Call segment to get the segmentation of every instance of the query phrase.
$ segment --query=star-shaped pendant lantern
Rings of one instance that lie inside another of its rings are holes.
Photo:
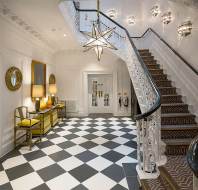
[[[117,50],[117,48],[111,44],[108,40],[111,36],[115,28],[110,29],[106,29],[108,30],[102,32],[100,29],[99,24],[93,23],[92,33],[91,34],[87,33],[85,34],[91,39],[87,40],[89,41],[82,46],[86,48],[85,51],[89,51],[90,49],[94,49],[96,53],[98,61],[100,61],[102,53],[104,48],[108,48],[112,49]]]
[[[108,48],[116,50],[118,49],[107,40],[112,36],[112,34],[115,28],[108,28],[107,30],[103,31],[101,31],[99,14],[99,0],[97,0],[97,17],[98,17],[96,22],[93,22],[92,30],[91,34],[89,33],[84,33],[88,36],[89,40],[82,46],[85,47],[85,51],[89,51],[90,49],[94,49],[96,53],[98,61],[100,61],[102,53],[104,48]]]

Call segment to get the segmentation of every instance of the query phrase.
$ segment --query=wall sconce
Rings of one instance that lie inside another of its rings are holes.
[[[192,22],[190,21],[185,21],[187,22],[183,22],[177,29],[178,33],[181,37],[185,37],[191,34],[192,26]]]
[[[157,16],[160,14],[160,10],[158,5],[154,5],[156,6],[153,6],[151,10],[152,16],[156,17]]]
[[[107,16],[111,18],[111,19],[115,19],[117,16],[116,10],[114,9],[109,9],[111,10],[107,11]]]
[[[171,22],[172,18],[171,12],[167,12],[162,15],[162,20],[163,24],[169,24]]]
[[[130,25],[134,25],[135,23],[135,17],[133,16],[129,16],[127,19],[127,23]]]

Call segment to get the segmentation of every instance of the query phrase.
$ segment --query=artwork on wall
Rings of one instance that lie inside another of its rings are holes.
[[[36,85],[42,85],[43,87],[43,97],[47,96],[46,95],[46,64],[42,63],[38,61],[33,60],[31,66],[31,98],[32,96],[33,86]]]
[[[21,87],[23,78],[22,75],[21,71],[16,67],[12,67],[8,69],[5,76],[5,80],[7,88],[12,91],[16,91],[17,90]]]

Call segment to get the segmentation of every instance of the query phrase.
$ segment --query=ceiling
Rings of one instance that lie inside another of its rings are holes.
[[[76,40],[73,36],[69,28],[65,22],[59,10],[58,5],[61,0],[0,0],[0,6],[6,7],[15,15],[22,20],[31,28],[39,34],[44,40],[49,45],[55,50],[53,51],[59,51],[67,49],[75,49],[80,47]],[[117,17],[115,20],[128,29],[131,34],[142,33],[141,29],[141,22],[143,18],[143,3],[148,5],[148,11],[158,0],[100,0],[101,11],[105,13],[110,9],[115,9],[117,13]],[[81,9],[82,7],[87,9],[92,8],[96,9],[96,0],[80,0]],[[136,22],[140,23],[140,24],[133,26],[128,26],[126,20],[129,15],[135,16]]]

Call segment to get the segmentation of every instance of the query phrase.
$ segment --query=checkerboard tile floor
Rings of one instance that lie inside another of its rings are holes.
[[[19,148],[11,152],[0,164],[0,189],[3,190],[31,190],[29,189],[38,190],[88,190],[126,190],[128,187],[123,167],[123,163],[136,163],[136,127],[134,122],[129,118],[125,117],[97,118],[86,117],[88,118],[70,118],[61,122],[50,131],[42,140],[42,142],[33,147],[32,152],[26,147]]]

